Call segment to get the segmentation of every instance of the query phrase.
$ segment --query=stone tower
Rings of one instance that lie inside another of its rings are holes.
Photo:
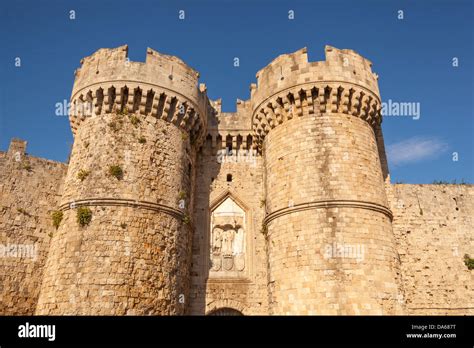
[[[384,183],[387,172],[381,130],[381,104],[376,76],[372,71],[370,62],[351,50],[341,50],[326,46],[326,62],[308,62],[306,47],[292,54],[282,55],[257,73],[257,85],[251,85],[252,125],[264,155],[265,175],[266,215],[263,228],[267,236],[269,291],[269,314],[394,314],[403,312],[399,282],[399,261],[392,229],[392,214],[388,206]]]
[[[81,66],[76,72],[71,101],[70,123],[75,139],[59,208],[64,218],[52,239],[37,307],[36,314],[105,314],[112,315],[135,314],[183,314],[187,304],[191,254],[191,218],[196,149],[204,139],[209,105],[204,85],[198,86],[198,73],[177,58],[148,49],[145,63],[129,61],[127,45],[114,49],[102,49],[81,61]]]
[[[83,59],[77,72],[71,98],[70,124],[75,139],[69,163],[61,163],[29,155],[24,140],[13,139],[7,152],[0,151],[0,314],[113,315],[252,315],[283,314],[350,315],[354,314],[463,315],[474,314],[472,275],[474,196],[474,185],[415,185],[390,183],[381,127],[381,104],[377,79],[370,62],[355,52],[326,46],[326,61],[308,62],[306,49],[279,56],[257,74],[257,83],[251,86],[251,99],[237,101],[236,112],[223,112],[221,100],[209,100],[204,84],[198,85],[198,74],[180,59],[148,49],[145,63],[128,61],[126,45],[113,49],[102,49]]]

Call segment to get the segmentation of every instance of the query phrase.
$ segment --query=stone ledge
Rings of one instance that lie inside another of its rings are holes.
[[[393,218],[393,215],[390,209],[379,204],[370,202],[363,201],[343,200],[325,200],[323,201],[319,201],[297,204],[292,207],[282,208],[275,211],[267,215],[264,220],[264,224],[266,225],[275,219],[285,215],[306,210],[318,209],[327,208],[356,208],[372,210],[383,214],[387,216],[392,222]]]
[[[181,219],[185,216],[184,212],[179,210],[162,204],[145,201],[141,201],[129,199],[103,198],[93,198],[89,199],[84,199],[73,201],[68,202],[61,204],[59,208],[62,212],[76,207],[85,206],[120,206],[151,210],[165,213],[174,217]]]

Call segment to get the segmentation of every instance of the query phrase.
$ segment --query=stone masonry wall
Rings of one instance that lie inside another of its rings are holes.
[[[261,228],[264,216],[263,167],[263,158],[253,149],[254,145],[251,136],[249,102],[237,101],[237,113],[221,113],[219,102],[216,106],[217,118],[210,118],[208,123],[210,127],[207,139],[197,157],[195,216],[196,227],[193,242],[193,264],[190,314],[208,314],[217,309],[224,308],[231,308],[239,311],[246,315],[268,315],[266,242]],[[247,237],[247,263],[245,271],[240,277],[209,277],[210,261],[210,209],[217,200],[225,195],[229,195],[247,207],[247,224],[244,229]],[[232,181],[227,181],[230,174]]]
[[[196,227],[193,244],[193,262],[191,299],[192,303],[190,314],[206,314],[215,309],[229,307],[240,311],[246,315],[268,314],[267,296],[266,249],[264,236],[261,232],[261,227],[265,211],[262,207],[263,191],[262,157],[257,158],[255,164],[249,163],[217,163],[215,151],[206,148],[198,157],[198,162],[196,194]],[[242,201],[249,209],[249,223],[245,230],[252,242],[246,247],[250,262],[247,266],[249,273],[241,278],[215,279],[209,278],[210,256],[209,245],[210,222],[209,217],[209,205],[217,198],[227,191]],[[227,181],[227,174],[232,174],[232,182]]]
[[[63,182],[67,169],[67,164],[34,157],[25,154],[26,142],[14,138],[7,153],[0,152],[0,315],[32,315],[35,310],[43,274],[43,267],[48,253],[51,237],[56,231],[52,224],[51,212],[57,209]]]
[[[387,191],[389,195],[390,205],[394,215],[393,227],[401,262],[407,314],[422,315],[474,315],[474,276],[473,271],[468,270],[463,260],[465,253],[474,258],[474,185],[423,185],[397,184],[388,186]]]
[[[398,284],[400,274],[391,225],[385,194],[380,163],[373,131],[368,123],[352,116],[327,114],[311,116],[306,115],[287,121],[283,126],[277,127],[268,134],[264,144],[266,167],[266,185],[268,233],[268,251],[270,278],[270,309],[272,314],[401,314],[402,309],[397,300],[401,293]]]

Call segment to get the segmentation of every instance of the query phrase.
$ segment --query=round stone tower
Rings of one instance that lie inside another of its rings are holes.
[[[326,46],[326,62],[308,62],[306,48],[294,53],[280,56],[257,74],[258,85],[251,86],[252,124],[265,158],[266,216],[262,229],[267,238],[270,314],[392,314],[403,313],[403,297],[399,289],[399,261],[391,225],[392,214],[388,207],[383,178],[387,176],[381,131],[381,105],[376,75],[371,70],[371,63],[351,50],[341,50]]]
[[[191,220],[195,159],[195,151],[202,141],[205,133],[209,105],[204,85],[198,86],[198,74],[178,58],[161,54],[151,49],[147,50],[146,62],[129,62],[126,45],[115,49],[102,49],[81,61],[81,66],[76,72],[71,100],[70,123],[75,138],[61,202],[62,220],[52,239],[36,314],[97,314],[102,315],[145,314],[183,314],[186,308],[191,256]]]

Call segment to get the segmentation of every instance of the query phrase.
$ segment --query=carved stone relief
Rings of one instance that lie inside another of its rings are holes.
[[[245,212],[230,196],[212,211],[211,216],[210,254],[211,264],[211,272],[217,272],[221,275],[230,275],[235,272],[240,272],[244,271],[246,266],[245,255]]]

